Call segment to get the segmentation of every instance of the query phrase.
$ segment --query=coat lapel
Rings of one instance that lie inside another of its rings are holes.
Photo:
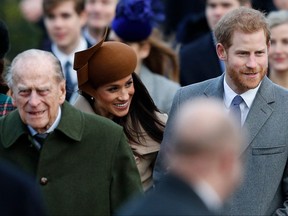
[[[223,84],[224,78],[224,74],[222,74],[222,75],[214,79],[214,81],[210,83],[204,91],[204,94],[208,97],[215,97],[220,99],[223,100],[224,88]]]
[[[76,109],[67,102],[65,101],[61,108],[62,110],[61,119],[58,126],[55,130],[61,131],[64,134],[72,139],[76,141],[81,141],[84,131],[84,116],[82,112]]]
[[[16,109],[8,115],[4,116],[2,121],[0,127],[3,132],[0,133],[4,134],[6,135],[1,137],[1,142],[3,143],[3,147],[5,148],[9,148],[12,144],[16,142],[16,140],[24,134],[28,135],[29,133],[27,126],[24,124],[23,123],[20,117],[18,110]],[[13,131],[13,133],[10,132]]]
[[[265,76],[257,93],[249,112],[246,120],[244,124],[244,127],[247,132],[247,140],[243,147],[243,153],[247,148],[252,142],[263,126],[273,112],[273,108],[271,106],[275,101],[274,90],[272,82]],[[214,97],[219,98],[223,101],[224,88],[223,86],[224,74],[219,77],[215,78],[214,82],[210,82],[210,83],[204,91],[204,94],[208,97]]]
[[[243,149],[243,153],[247,148],[253,141],[265,123],[271,115],[273,113],[273,109],[270,105],[275,101],[273,85],[270,80],[266,77],[263,80],[254,100],[244,124],[244,127],[247,132],[247,140]]]

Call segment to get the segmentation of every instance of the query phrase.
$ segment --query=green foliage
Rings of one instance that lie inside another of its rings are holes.
[[[30,23],[24,19],[19,8],[19,0],[1,0],[0,7],[0,18],[5,22],[7,26],[9,31],[10,45],[10,49],[6,56],[8,60],[12,60],[17,54],[25,50],[32,48],[38,48],[42,35],[41,29],[35,23]]]

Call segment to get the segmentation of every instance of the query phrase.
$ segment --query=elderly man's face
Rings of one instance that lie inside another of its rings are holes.
[[[13,78],[12,96],[15,104],[17,107],[21,118],[24,123],[30,126],[40,133],[45,132],[55,121],[57,116],[59,107],[65,100],[65,82],[64,80],[60,82],[55,78],[55,74],[53,66],[51,63],[43,60],[42,61],[30,59],[30,63],[27,59],[25,60],[19,60],[16,67]]]

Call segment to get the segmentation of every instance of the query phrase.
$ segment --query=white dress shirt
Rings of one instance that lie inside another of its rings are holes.
[[[78,88],[78,83],[77,72],[73,69],[74,59],[74,55],[76,52],[84,50],[88,48],[88,44],[84,37],[81,37],[80,41],[77,47],[68,55],[59,50],[56,44],[53,43],[51,49],[54,54],[58,59],[61,63],[61,65],[63,73],[65,73],[65,65],[68,60],[71,63],[69,73],[70,71],[70,77],[74,87],[74,91],[76,95],[77,94]],[[69,102],[72,104],[76,98],[74,97],[76,96],[72,95]],[[68,77],[66,76],[68,75],[64,74],[65,77]]]
[[[243,101],[240,105],[241,115],[241,125],[243,126],[253,102],[261,83],[256,87],[257,88],[251,89],[239,95],[243,98],[244,102]],[[228,112],[230,107],[230,106],[233,99],[237,94],[230,88],[226,81],[226,76],[225,74],[224,81],[224,103],[227,110]]]
[[[194,185],[192,185],[192,187],[197,195],[198,195],[207,207],[209,209],[213,211],[215,211],[219,210],[222,206],[223,204],[219,196],[216,192],[207,182],[203,181],[200,182]]]
[[[98,42],[90,33],[87,26],[86,25],[83,29],[83,31],[82,31],[84,36],[89,42],[90,44],[94,45]]]

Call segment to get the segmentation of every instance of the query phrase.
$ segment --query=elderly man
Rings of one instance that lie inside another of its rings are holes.
[[[49,215],[110,215],[124,201],[131,195],[142,190],[140,179],[131,150],[121,127],[106,119],[95,115],[89,115],[75,109],[65,100],[65,81],[59,61],[52,53],[44,51],[32,49],[19,54],[12,62],[10,70],[7,76],[7,82],[12,91],[13,100],[18,109],[0,120],[0,156],[9,160],[27,172],[33,174],[42,187]]]
[[[173,135],[168,144],[169,152],[167,163],[169,167],[170,174],[164,177],[163,181],[157,185],[155,191],[151,192],[146,198],[133,201],[118,212],[121,215],[215,215],[224,202],[231,194],[240,181],[241,173],[240,148],[242,141],[237,125],[224,109],[222,102],[205,98],[203,99],[198,99],[183,105],[178,112],[173,129]]]
[[[172,127],[174,119],[174,114],[180,104],[197,96],[201,95],[207,97],[217,97],[222,99],[227,110],[235,111],[237,113],[239,125],[243,125],[248,134],[247,142],[242,147],[243,157],[245,161],[245,172],[242,186],[236,191],[234,196],[226,207],[223,214],[234,215],[271,215],[275,213],[280,215],[287,214],[288,210],[287,200],[288,194],[288,172],[287,168],[288,148],[287,130],[288,126],[288,91],[281,88],[270,81],[266,76],[268,65],[268,50],[270,46],[270,31],[264,14],[257,10],[243,7],[233,10],[224,16],[218,23],[215,28],[215,35],[217,42],[216,49],[219,58],[225,62],[225,73],[219,77],[206,81],[188,86],[179,90],[174,99],[174,103],[172,107],[166,127],[164,137],[155,167],[154,177],[158,179],[165,172],[166,168],[163,162],[163,154],[165,151],[167,143],[171,138]]]

